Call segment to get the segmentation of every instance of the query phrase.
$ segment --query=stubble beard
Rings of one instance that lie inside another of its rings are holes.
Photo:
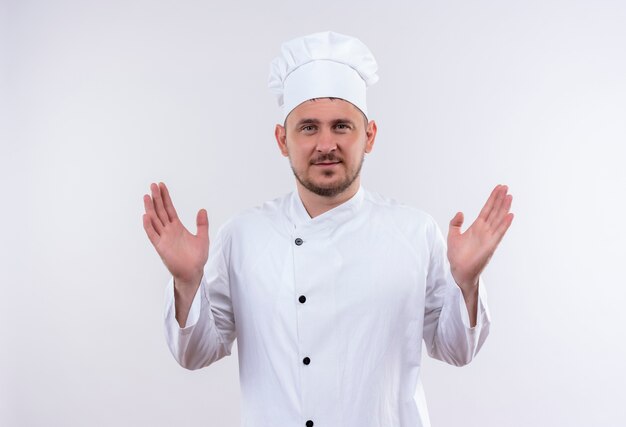
[[[363,163],[364,163],[365,153],[363,153],[361,160],[355,172],[351,175],[348,169],[346,178],[335,185],[325,186],[321,186],[317,185],[313,182],[305,177],[300,176],[290,162],[293,173],[298,182],[308,190],[322,197],[333,197],[343,192],[350,187],[359,176]],[[331,155],[317,160],[316,162],[333,161],[338,160]],[[336,172],[328,171],[323,174],[327,176]]]

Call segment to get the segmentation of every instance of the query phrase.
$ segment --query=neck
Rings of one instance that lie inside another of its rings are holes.
[[[297,187],[299,195],[306,210],[311,218],[314,218],[342,204],[353,197],[358,191],[360,184],[360,180],[358,177],[346,190],[332,197],[321,196],[312,192],[297,182]]]

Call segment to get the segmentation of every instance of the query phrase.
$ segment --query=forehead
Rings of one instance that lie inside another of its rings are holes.
[[[322,121],[332,120],[340,117],[357,119],[364,116],[360,109],[359,109],[351,103],[342,99],[336,98],[317,98],[303,102],[291,111],[287,117],[286,122],[295,123],[302,118],[315,119]]]

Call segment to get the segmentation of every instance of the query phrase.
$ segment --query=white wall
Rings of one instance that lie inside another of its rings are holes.
[[[232,356],[202,371],[188,372],[177,366],[164,343],[161,310],[167,273],[141,228],[142,198],[151,181],[166,181],[185,224],[195,231],[195,212],[203,207],[208,209],[212,235],[230,215],[291,190],[294,182],[287,161],[279,154],[272,136],[278,110],[266,86],[269,63],[285,39],[327,29],[358,36],[371,48],[379,62],[381,81],[370,89],[369,108],[380,129],[377,143],[363,170],[364,186],[432,213],[443,228],[458,209],[473,219],[495,183],[508,183],[514,196],[515,221],[485,275],[493,321],[492,334],[474,363],[460,370],[426,359],[424,381],[434,426],[619,426],[626,416],[623,388],[626,378],[624,246],[626,106],[626,3],[619,1],[510,1],[294,2],[70,1],[3,0],[0,4],[0,53],[1,173],[0,416],[1,426],[236,426],[239,419],[237,359]]]

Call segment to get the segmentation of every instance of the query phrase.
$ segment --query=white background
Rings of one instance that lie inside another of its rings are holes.
[[[448,220],[460,209],[472,221],[495,184],[507,183],[514,197],[515,220],[485,274],[493,323],[491,335],[473,364],[459,369],[425,358],[424,380],[433,426],[624,426],[626,369],[625,246],[626,40],[626,4],[622,1],[413,1],[409,2],[259,1],[221,3],[206,1],[51,1],[7,0],[0,1],[0,168],[1,187],[0,208],[0,426],[236,426],[240,420],[237,363],[235,354],[202,371],[190,372],[178,367],[165,345],[162,326],[163,291],[169,275],[141,228],[142,198],[152,181],[167,182],[183,222],[195,232],[195,214],[202,206],[208,210],[212,236],[229,216],[292,190],[296,186],[287,160],[280,155],[272,135],[279,112],[266,86],[269,63],[286,39],[328,29],[360,37],[371,49],[379,62],[380,82],[369,90],[369,113],[378,123],[379,137],[363,168],[363,186],[432,213],[446,234]]]

